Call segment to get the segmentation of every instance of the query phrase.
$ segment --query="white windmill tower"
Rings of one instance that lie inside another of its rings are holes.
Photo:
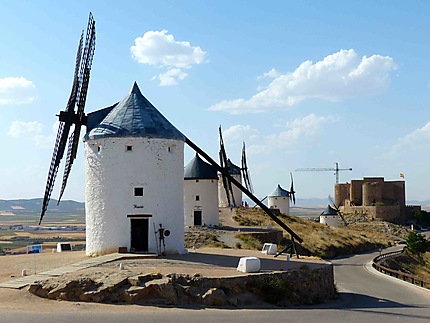
[[[215,226],[219,225],[218,198],[218,178],[216,169],[201,159],[197,153],[196,155],[186,166],[184,170],[184,221],[185,226],[205,225],[210,226]]]
[[[165,238],[166,254],[185,253],[184,245],[183,170],[184,142],[185,138],[142,94],[135,82],[130,93],[120,102],[112,106],[89,114],[85,138],[86,180],[86,249],[87,255],[93,256],[115,252],[122,246],[133,252],[158,252],[156,231],[161,223],[165,231],[170,230],[170,235]]]
[[[289,214],[290,212],[290,192],[284,189],[278,184],[276,189],[269,195],[268,196],[268,207],[271,209],[279,209],[280,212],[284,214]]]

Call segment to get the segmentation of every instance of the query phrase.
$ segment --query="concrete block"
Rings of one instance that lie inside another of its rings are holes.
[[[237,271],[248,273],[257,272],[259,272],[261,267],[260,259],[256,257],[241,257],[239,261],[238,268],[237,266]]]
[[[277,252],[277,246],[276,244],[268,243],[264,243],[264,245],[262,249],[262,253],[266,254],[267,255],[275,255]]]
[[[72,247],[71,243],[65,242],[59,242],[61,243],[57,243],[57,252],[72,251]]]

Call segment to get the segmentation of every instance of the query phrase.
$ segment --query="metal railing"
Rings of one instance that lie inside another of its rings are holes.
[[[430,281],[425,280],[417,276],[409,274],[399,271],[391,269],[379,264],[382,259],[393,257],[401,254],[405,251],[405,247],[401,250],[380,255],[374,258],[372,263],[372,267],[382,273],[387,274],[398,279],[402,279],[403,281],[411,283],[415,285],[418,285],[425,288],[430,288]]]

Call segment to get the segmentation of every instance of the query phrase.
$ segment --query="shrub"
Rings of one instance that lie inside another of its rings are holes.
[[[408,250],[409,251],[413,254],[417,254],[419,255],[426,252],[428,250],[429,246],[429,241],[422,235],[414,231],[410,231],[406,240],[406,246]]]
[[[274,304],[286,298],[288,294],[288,289],[283,280],[279,278],[271,277],[265,277],[258,281],[258,284],[262,294],[264,301]]]

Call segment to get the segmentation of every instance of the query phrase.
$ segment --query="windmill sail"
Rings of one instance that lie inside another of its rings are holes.
[[[220,163],[221,167],[225,169],[228,173],[231,166],[231,163],[227,157],[223,140],[221,126],[219,127],[220,145],[220,150],[219,154],[220,158]],[[223,173],[221,173],[223,184],[225,191],[229,207],[230,206],[234,206],[236,205],[234,197],[233,190],[230,178],[225,176]]]
[[[243,167],[241,168],[243,181],[247,190],[248,190],[252,193],[254,193],[251,179],[250,174],[250,172],[247,165],[246,153],[245,142],[243,142],[241,166]]]
[[[296,193],[294,189],[294,185],[292,173],[290,172],[291,181],[290,192],[290,201],[292,201],[295,205],[296,200],[295,197],[295,193]]]
[[[76,113],[77,120],[73,134],[69,137],[68,152],[64,171],[62,184],[58,201],[59,203],[63,195],[72,166],[77,154],[77,149],[79,141],[81,126],[86,123],[84,111],[89,82],[91,68],[95,47],[95,21],[90,13],[90,18],[88,23],[87,32],[81,67],[79,73],[80,87],[79,85],[76,106],[77,104],[77,115]]]
[[[67,141],[68,143],[67,159],[64,172],[59,201],[63,194],[72,165],[76,155],[81,126],[86,123],[84,112],[85,103],[91,67],[95,46],[95,20],[90,12],[88,23],[85,44],[85,48],[83,48],[83,31],[79,41],[75,64],[74,76],[71,93],[68,101],[65,110],[60,112],[59,117],[60,123],[55,144],[52,158],[48,174],[39,222],[40,224],[47,209],[58,171],[59,166],[65,152]],[[75,125],[73,134],[69,137],[70,129],[73,124]],[[77,112],[74,111],[77,106]]]
[[[341,218],[345,225],[346,226],[348,226],[348,224],[346,220],[343,216],[341,212],[339,206],[341,205],[336,205],[334,200],[333,199],[331,195],[328,196],[330,203],[331,201],[332,207],[335,211],[336,210],[337,213]]]

